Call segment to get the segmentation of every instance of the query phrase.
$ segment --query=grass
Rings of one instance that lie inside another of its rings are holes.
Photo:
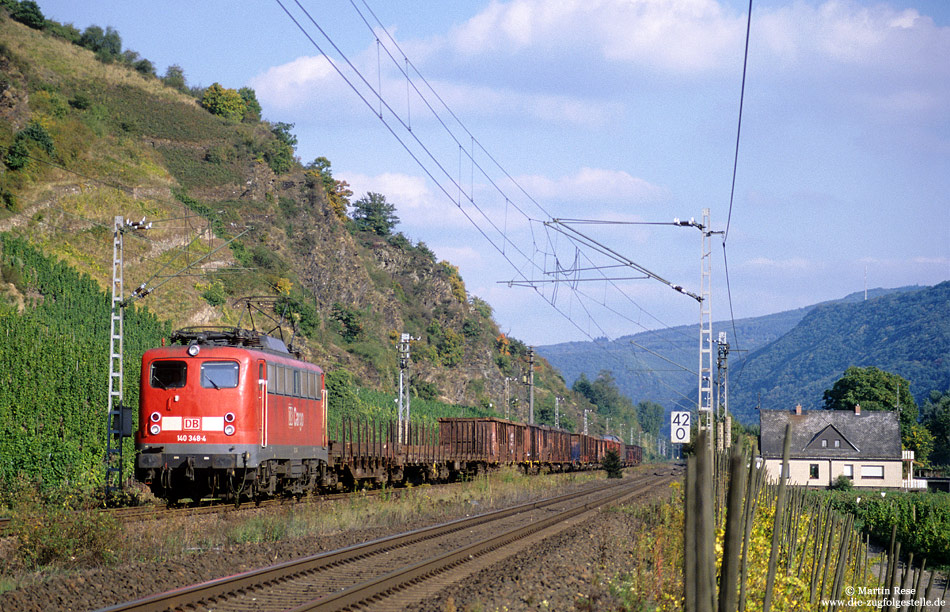
[[[601,478],[599,473],[567,474],[528,477],[513,469],[507,469],[451,487],[421,486],[385,491],[380,496],[352,495],[343,500],[328,502],[308,497],[302,502],[250,510],[241,514],[224,513],[211,515],[173,517],[165,520],[158,527],[151,521],[121,525],[109,516],[87,508],[78,512],[66,510],[61,503],[40,504],[36,496],[26,496],[14,510],[14,533],[24,541],[0,558],[0,592],[58,574],[88,567],[137,562],[162,562],[209,550],[221,550],[248,544],[272,543],[307,538],[320,538],[355,530],[379,529],[406,530],[451,519],[461,514],[479,513],[532,498],[558,494],[565,486]]]

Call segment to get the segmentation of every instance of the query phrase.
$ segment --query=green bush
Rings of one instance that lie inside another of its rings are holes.
[[[86,110],[91,106],[91,102],[89,98],[84,92],[78,92],[68,101],[69,105],[78,110]]]
[[[335,303],[332,308],[332,318],[336,320],[340,326],[340,335],[348,342],[354,342],[362,338],[364,333],[364,326],[362,320],[362,313],[355,309],[351,308],[339,303]]]
[[[244,100],[237,90],[225,88],[216,82],[206,89],[201,101],[201,105],[206,109],[213,114],[224,118],[230,121],[237,122],[241,121],[244,116],[246,108]]]
[[[848,477],[843,474],[840,474],[831,485],[830,489],[844,491],[848,491],[852,490],[853,486],[852,480]]]
[[[263,157],[265,161],[275,174],[283,174],[291,170],[295,164],[294,149],[298,141],[296,136],[289,131],[295,126],[287,123],[279,122],[272,127],[271,132],[276,137],[265,144],[263,150]]]
[[[201,294],[202,298],[212,307],[216,307],[226,303],[228,296],[222,283],[215,281],[208,286]]]
[[[356,386],[352,374],[344,368],[339,368],[325,373],[325,385],[328,396],[328,403],[331,413],[339,413],[348,409],[352,410],[360,405],[360,401],[356,394]]]
[[[53,140],[46,128],[34,119],[23,129],[16,133],[14,140],[4,157],[4,163],[12,170],[18,170],[27,166],[30,160],[30,143],[37,145],[51,157],[55,155],[55,150]]]

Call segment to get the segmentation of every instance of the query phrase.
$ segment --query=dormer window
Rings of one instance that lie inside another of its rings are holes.
[[[821,442],[821,446],[822,448],[826,448],[827,446],[827,440],[822,439]]]

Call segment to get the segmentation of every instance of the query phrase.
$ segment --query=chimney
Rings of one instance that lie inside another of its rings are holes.
[[[800,416],[802,413],[802,407],[800,403],[796,405],[795,410],[795,415],[796,415]]]
[[[855,404],[854,411],[855,416],[860,416],[861,412],[861,408],[859,404]]]

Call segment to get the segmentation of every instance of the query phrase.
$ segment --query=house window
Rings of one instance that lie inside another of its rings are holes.
[[[821,440],[821,446],[822,448],[826,448],[827,446],[827,440],[823,440],[825,439]]]
[[[861,477],[867,479],[884,479],[884,465],[861,465]]]
[[[809,475],[810,479],[819,479],[819,464],[810,464],[809,469]]]
[[[854,466],[851,464],[845,464],[843,467],[843,475],[849,478],[853,479],[854,475]]]
[[[839,448],[840,446],[840,441],[838,440],[834,440],[834,448]]]

